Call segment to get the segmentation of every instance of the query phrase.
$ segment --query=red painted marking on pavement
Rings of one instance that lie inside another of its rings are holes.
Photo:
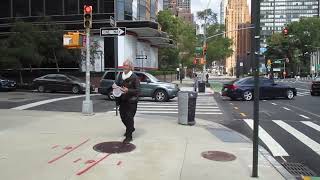
[[[80,158],[76,159],[78,160],[73,161],[73,163],[76,163],[82,159]]]
[[[68,154],[76,149],[90,140],[91,139],[87,139],[87,140],[78,145],[72,149],[61,155],[53,159],[48,162],[50,164],[58,160]]]
[[[68,146],[64,147],[64,150],[68,150],[72,149],[72,146]]]
[[[58,145],[53,146],[51,149],[54,149],[60,146]]]
[[[84,163],[86,164],[90,164],[96,162],[95,160],[88,160]]]
[[[89,166],[86,168],[77,173],[76,175],[80,176],[81,175],[87,171],[100,162],[106,158],[110,155],[112,154],[108,154],[106,155],[102,158]]]
[[[121,165],[122,161],[119,161],[117,164],[118,166]]]

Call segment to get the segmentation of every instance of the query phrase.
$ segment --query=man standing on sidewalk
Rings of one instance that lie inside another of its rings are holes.
[[[125,138],[123,141],[124,143],[128,143],[133,140],[132,139],[132,134],[135,130],[134,125],[134,117],[136,113],[137,108],[138,98],[140,86],[140,82],[138,77],[131,71],[134,69],[132,61],[128,60],[126,60],[123,64],[124,69],[122,74],[118,76],[116,83],[112,86],[114,89],[119,88],[123,92],[119,98],[117,98],[118,103],[120,107],[119,109],[120,113],[120,116],[123,123],[126,127]]]

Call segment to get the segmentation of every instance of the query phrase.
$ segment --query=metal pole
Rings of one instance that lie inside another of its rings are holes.
[[[253,162],[252,177],[258,177],[258,145],[259,137],[258,133],[259,123],[259,60],[260,32],[260,0],[251,0],[251,20],[255,27],[255,28],[252,34],[252,47],[251,51],[253,60],[254,83],[255,87],[254,88],[254,100],[253,113],[254,120],[253,141]]]
[[[284,60],[284,66],[283,77],[285,80],[286,68],[286,57]]]
[[[93,115],[93,105],[91,100],[90,99],[90,41],[89,43],[90,37],[90,28],[86,28],[86,94],[84,102],[83,100],[82,112],[83,114],[88,115]]]
[[[114,58],[115,74],[115,79],[116,81],[118,77],[119,79],[118,74],[118,36],[115,36],[114,39]],[[118,107],[116,102],[115,100],[116,106],[116,116],[118,116]]]
[[[206,25],[207,21],[207,9],[205,10],[206,12],[204,27],[204,38],[203,47],[206,47],[207,49],[206,44],[206,33],[207,23]],[[206,54],[204,54],[203,61],[204,59],[203,69],[202,78],[202,82],[203,82],[205,77],[206,63]]]

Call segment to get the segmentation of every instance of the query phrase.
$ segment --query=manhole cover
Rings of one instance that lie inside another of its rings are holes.
[[[236,159],[236,156],[232,154],[224,152],[218,151],[206,151],[201,153],[202,157],[203,157],[210,160],[217,161],[232,161]]]
[[[306,166],[300,163],[282,163],[282,164],[285,168],[286,170],[287,168],[288,172],[297,177],[301,177],[301,175],[304,176],[316,176],[316,173],[315,173],[310,169]]]
[[[96,151],[106,153],[122,153],[129,152],[133,151],[136,147],[136,146],[130,143],[125,143],[117,141],[113,141],[111,142],[106,142],[100,143],[94,146],[93,149]]]

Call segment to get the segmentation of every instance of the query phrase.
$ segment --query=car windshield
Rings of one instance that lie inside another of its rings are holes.
[[[147,76],[152,80],[150,81],[159,82],[161,81],[157,79],[157,78],[150,74],[147,74]]]

